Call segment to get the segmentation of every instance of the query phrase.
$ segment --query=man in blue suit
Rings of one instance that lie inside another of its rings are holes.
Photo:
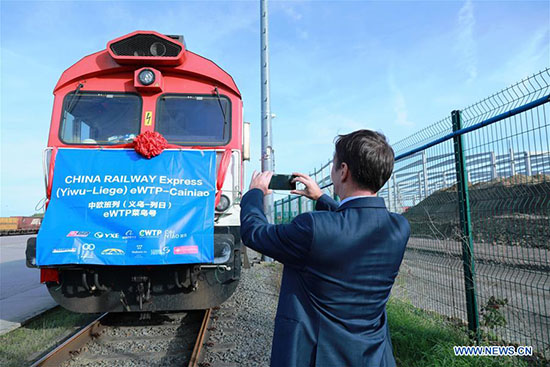
[[[241,200],[241,235],[245,245],[284,264],[284,268],[275,325],[270,366],[291,367],[313,366],[326,367],[390,367],[395,366],[385,307],[400,266],[410,233],[410,226],[405,218],[386,209],[383,198],[377,197],[376,193],[392,175],[395,154],[383,135],[369,130],[360,130],[337,138],[331,176],[335,192],[341,199],[340,205],[322,192],[317,184],[309,176],[297,173],[296,181],[304,184],[305,189],[292,192],[317,201],[316,211],[299,215],[289,224],[275,225],[269,224],[263,212],[263,197],[271,191],[267,189],[273,172],[254,173],[249,190]]]

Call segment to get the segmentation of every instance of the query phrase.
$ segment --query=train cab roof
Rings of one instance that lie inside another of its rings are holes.
[[[186,49],[182,36],[166,36],[153,31],[136,31],[129,34],[110,41],[107,45],[106,49],[84,57],[65,71],[60,78],[55,88],[54,93],[66,86],[80,81],[84,79],[138,69],[145,65],[158,68],[159,70],[209,80],[216,84],[220,84],[232,91],[241,99],[241,94],[231,76],[213,62]]]

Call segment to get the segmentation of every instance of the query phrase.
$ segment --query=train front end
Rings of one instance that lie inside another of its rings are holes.
[[[248,159],[248,127],[243,121],[241,95],[231,76],[211,61],[187,50],[182,36],[166,36],[152,31],[137,31],[109,42],[105,50],[85,57],[64,72],[54,90],[55,97],[48,143],[44,156],[47,209],[43,225],[37,238],[31,238],[27,245],[27,266],[40,268],[42,282],[46,284],[52,297],[63,307],[76,312],[158,311],[204,309],[220,304],[234,292],[241,273],[241,246],[239,230],[239,203],[242,192],[243,161]],[[136,153],[136,139],[140,140],[141,148],[152,153],[147,157]]]

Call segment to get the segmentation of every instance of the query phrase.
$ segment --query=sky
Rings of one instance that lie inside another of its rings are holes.
[[[392,144],[449,115],[452,110],[463,108],[524,78],[550,66],[550,3],[546,1],[271,1],[269,5],[269,23],[271,98],[276,172],[309,172],[327,162],[333,155],[333,140],[337,135],[364,128],[383,132]],[[0,53],[0,145],[0,216],[33,215],[36,206],[45,195],[41,159],[46,146],[53,103],[53,89],[61,73],[84,56],[104,49],[108,41],[136,30],[153,30],[166,34],[184,34],[188,49],[212,60],[233,76],[242,94],[245,107],[244,119],[252,124],[251,162],[246,163],[246,188],[252,171],[260,169],[260,1],[37,1],[1,1]]]

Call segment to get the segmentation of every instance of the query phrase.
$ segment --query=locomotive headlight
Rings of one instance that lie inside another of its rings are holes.
[[[156,57],[164,56],[166,53],[166,47],[163,43],[159,42],[154,42],[150,47],[150,54]]]
[[[223,212],[225,211],[229,208],[230,204],[230,200],[227,196],[222,194],[219,202],[215,209],[218,211]]]
[[[148,69],[144,69],[139,73],[138,78],[141,84],[147,86],[151,84],[155,81],[155,75],[152,71]]]

